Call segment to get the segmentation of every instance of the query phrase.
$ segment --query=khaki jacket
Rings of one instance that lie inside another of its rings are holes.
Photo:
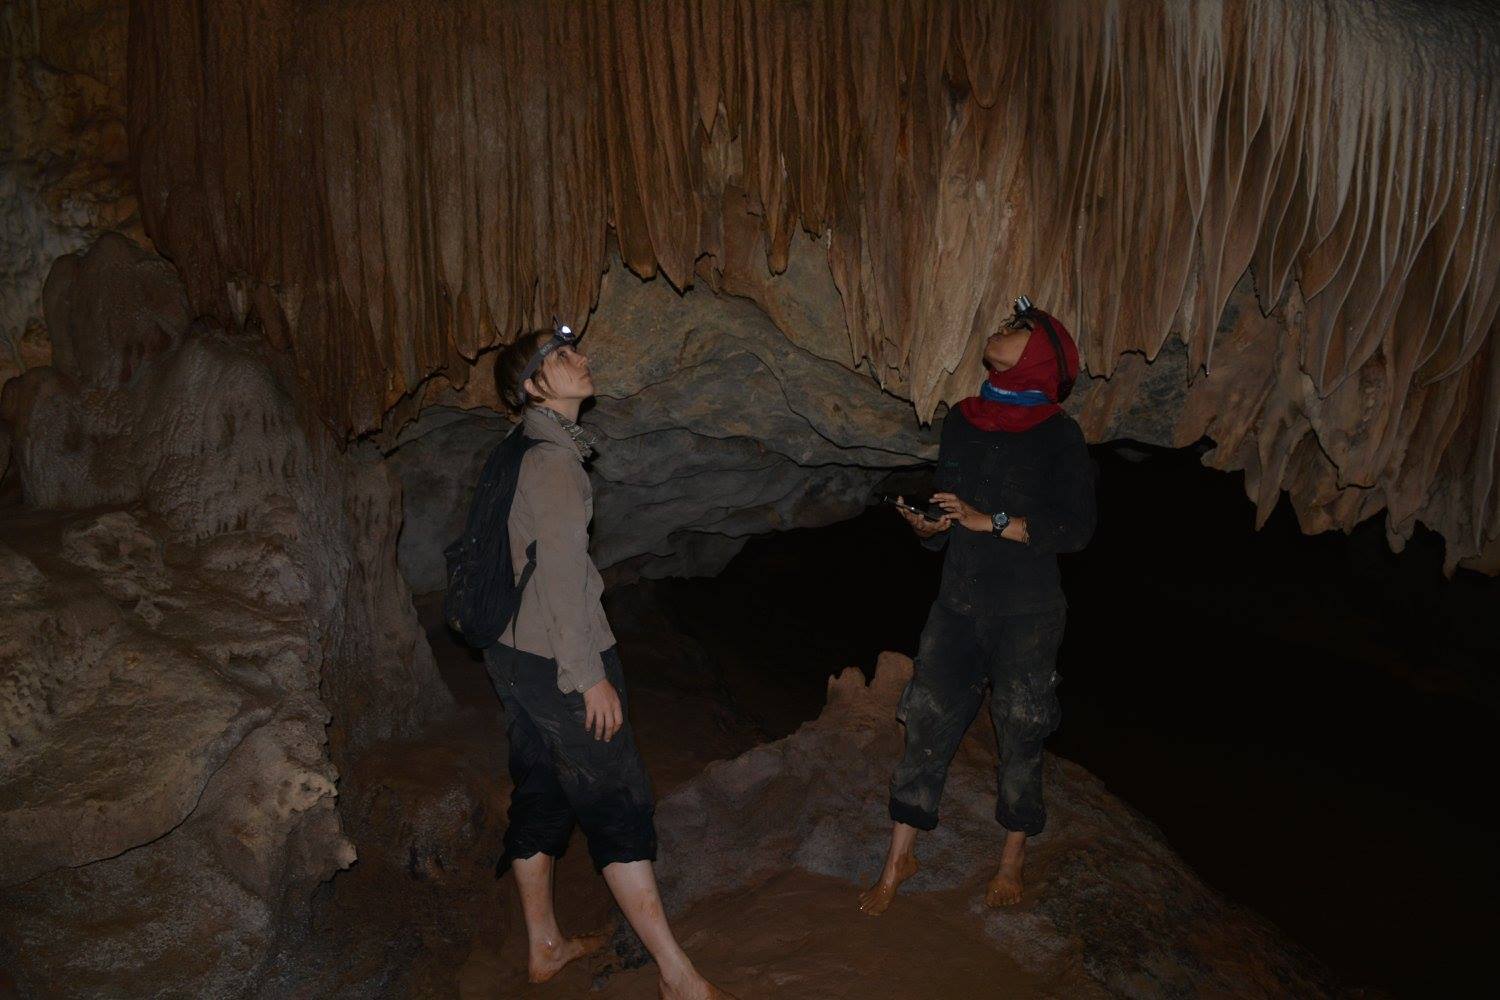
[[[537,565],[522,597],[516,618],[501,639],[506,645],[557,661],[558,688],[564,692],[584,691],[606,677],[600,654],[616,644],[602,606],[603,581],[588,552],[590,523],[593,513],[592,490],[579,453],[565,428],[533,405],[523,412],[523,433],[539,442],[524,455],[508,523],[513,570],[518,577],[525,564],[527,547],[535,540]]]

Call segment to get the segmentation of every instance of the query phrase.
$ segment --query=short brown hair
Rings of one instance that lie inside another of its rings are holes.
[[[494,370],[498,397],[504,407],[512,414],[519,415],[526,406],[540,398],[528,394],[522,384],[521,375],[541,347],[554,333],[549,330],[538,330],[521,335],[517,340],[503,348],[497,358]],[[532,377],[533,383],[544,391],[548,389],[543,372],[539,369]]]

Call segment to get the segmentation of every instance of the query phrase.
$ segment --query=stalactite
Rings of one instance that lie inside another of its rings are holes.
[[[289,351],[330,422],[357,433],[434,375],[461,385],[476,354],[554,316],[582,326],[596,298],[609,229],[631,269],[687,286],[702,255],[722,256],[724,183],[745,190],[761,218],[767,266],[782,269],[796,228],[825,235],[857,362],[926,416],[970,392],[978,370],[977,335],[993,329],[1019,291],[1047,304],[1077,331],[1090,371],[1107,375],[1126,351],[1154,357],[1172,334],[1186,342],[1191,369],[1212,373],[1224,304],[1248,268],[1265,312],[1300,298],[1295,376],[1309,378],[1318,401],[1313,430],[1340,489],[1373,489],[1405,533],[1419,516],[1469,555],[1500,534],[1500,493],[1493,481],[1500,427],[1500,367],[1492,341],[1500,295],[1500,106],[1496,19],[1474,4],[1369,4],[1355,0],[992,0],[988,2],[701,0],[370,2],[136,0],[131,12],[130,142],[148,233],[183,272],[196,309],[258,324]],[[1283,454],[1265,466],[1300,504],[1326,504],[1338,525],[1371,500],[1338,502],[1300,461]]]

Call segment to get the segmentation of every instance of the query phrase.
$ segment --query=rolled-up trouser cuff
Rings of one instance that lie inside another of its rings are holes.
[[[497,878],[510,869],[511,862],[532,857],[540,852],[558,860],[567,852],[573,829],[573,817],[569,814],[558,815],[556,810],[518,809],[512,807],[512,820],[507,827],[503,840],[504,851],[496,868]]]
[[[998,823],[1006,830],[1012,832],[1020,832],[1029,837],[1040,834],[1045,827],[1046,818],[1044,814],[1037,816],[1023,817],[1008,813],[1003,808],[997,807],[995,817]]]
[[[903,823],[923,831],[932,831],[938,824],[938,815],[900,801],[892,796],[889,801],[889,816],[893,821]]]
[[[599,854],[591,850],[590,855],[596,871],[602,873],[604,868],[611,864],[644,861],[655,862],[657,855],[656,844],[653,837],[651,844],[625,848],[613,848]]]
[[[515,847],[507,846],[501,856],[495,867],[495,878],[500,878],[508,873],[514,861],[525,860],[539,854],[547,855],[555,860],[561,858],[566,850],[566,845],[561,849],[549,849],[528,845],[519,845]]]
[[[579,821],[587,836],[590,856],[596,870],[601,872],[609,864],[656,860],[657,840],[654,824],[654,808],[649,805],[639,807],[617,806],[611,809],[585,810]]]

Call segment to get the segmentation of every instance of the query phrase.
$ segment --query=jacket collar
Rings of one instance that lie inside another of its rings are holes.
[[[523,411],[523,427],[526,434],[534,439],[550,442],[568,448],[576,454],[580,462],[586,461],[594,452],[595,436],[575,422],[548,408],[532,404]]]

